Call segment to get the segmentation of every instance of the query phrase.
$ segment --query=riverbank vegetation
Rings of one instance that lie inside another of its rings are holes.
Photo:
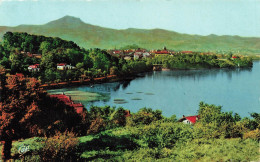
[[[103,76],[110,74],[125,75],[148,71],[152,69],[151,65],[146,63],[145,61],[132,61],[128,62],[122,59],[112,56],[105,51],[97,48],[95,49],[82,49],[74,43],[70,41],[60,40],[62,39],[27,34],[27,33],[8,32],[4,35],[2,44],[0,46],[0,65],[6,69],[10,69],[10,74],[21,73],[30,77],[38,78],[42,83],[55,82],[78,80],[81,78],[93,78]],[[59,70],[57,68],[57,64],[64,63],[75,67],[75,69]],[[40,72],[36,71],[29,72],[28,67],[39,63]],[[38,55],[40,57],[34,57],[34,55]]]
[[[66,41],[59,38],[54,38],[42,36],[32,35],[26,33],[8,32],[4,36],[0,48],[0,66],[6,69],[11,74],[22,73],[27,76],[37,78],[42,84],[47,83],[68,82],[76,80],[81,80],[110,75],[116,75],[121,77],[138,74],[136,73],[151,71],[154,64],[162,65],[164,68],[175,69],[188,69],[211,68],[217,68],[252,67],[252,59],[249,57],[236,56],[232,57],[232,54],[229,54],[218,56],[214,54],[202,54],[198,52],[190,54],[185,54],[177,53],[173,55],[146,58],[135,60],[125,60],[124,57],[118,57],[108,54],[106,50],[102,50],[97,48],[93,49],[88,49],[80,48],[78,45],[71,41]],[[57,65],[61,63],[69,68],[58,69]],[[136,45],[132,45],[123,47],[123,49],[130,48],[140,48]],[[29,65],[36,65],[35,69],[28,70]]]
[[[213,54],[211,55],[202,55],[199,53],[194,53],[192,54],[179,54],[172,56],[162,56],[153,58],[152,61],[153,64],[162,64],[164,68],[175,69],[191,69],[212,68],[232,68],[241,67],[239,68],[247,67],[251,67],[253,66],[252,59],[251,57],[235,57],[235,55],[232,59],[232,54],[225,56],[218,57],[218,56]]]
[[[30,160],[42,160],[47,161],[51,159],[60,160],[71,159],[75,160],[100,161],[112,160],[113,161],[173,161],[228,161],[232,160],[237,161],[250,161],[259,159],[258,147],[258,143],[260,139],[260,114],[255,113],[251,113],[251,118],[242,118],[238,115],[231,112],[222,112],[220,106],[211,105],[201,102],[199,106],[198,114],[201,118],[193,125],[186,124],[177,121],[176,115],[168,118],[163,116],[161,110],[153,110],[149,108],[143,108],[127,117],[125,115],[125,111],[122,107],[117,109],[108,106],[104,107],[91,107],[88,113],[89,126],[86,128],[87,132],[85,136],[79,136],[75,133],[68,132],[62,133],[58,133],[53,136],[48,137],[35,137],[14,142],[12,150],[12,156],[18,158],[20,146],[30,146],[30,151],[25,155],[25,159]]]

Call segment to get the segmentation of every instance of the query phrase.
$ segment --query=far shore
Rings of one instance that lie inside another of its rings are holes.
[[[112,82],[123,81],[132,80],[139,76],[138,74],[149,72],[151,71],[143,71],[145,72],[143,72],[136,74],[132,74],[128,76],[109,75],[102,77],[93,78],[89,79],[72,81],[67,82],[51,83],[42,84],[41,87],[46,90],[55,89],[65,88],[68,87],[85,85],[89,85],[103,83]],[[159,71],[164,71],[181,70],[193,70],[212,69],[225,69],[223,68],[170,68],[162,68],[162,69],[157,71]],[[151,70],[156,72],[157,70]]]
[[[120,77],[116,75],[107,75],[109,76],[94,78],[82,80],[79,80],[67,82],[52,83],[46,84],[42,84],[41,87],[46,90],[54,89],[58,89],[63,88],[75,86],[88,85],[96,84],[100,83],[113,82],[124,80],[131,80],[135,78],[137,76]]]

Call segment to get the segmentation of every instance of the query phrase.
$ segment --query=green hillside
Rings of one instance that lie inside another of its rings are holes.
[[[147,29],[135,29],[131,28],[123,30],[118,30],[101,27],[85,23],[78,18],[66,16],[62,18],[43,25],[21,25],[14,27],[0,27],[0,34],[1,40],[4,33],[8,31],[17,32],[23,32],[54,37],[59,37],[66,40],[71,40],[78,44],[79,46],[87,48],[93,48],[95,47],[108,49],[117,48],[131,44],[136,44],[144,48],[151,49],[157,49],[165,46],[169,49],[178,50],[209,51],[223,52],[224,51],[231,51],[235,53],[239,52],[241,54],[260,54],[260,38],[253,37],[227,36],[222,36],[212,35],[206,36],[182,34],[176,32],[159,29],[145,30]]]

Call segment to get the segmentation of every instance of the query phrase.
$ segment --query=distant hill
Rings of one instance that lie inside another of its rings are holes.
[[[119,48],[127,45],[136,44],[143,48],[152,49],[160,49],[165,45],[168,49],[179,50],[208,51],[232,51],[236,53],[239,51],[242,54],[260,54],[260,38],[254,37],[226,36],[228,35],[221,36],[213,35],[204,36],[183,34],[171,31],[160,29],[153,29],[149,30],[145,29],[137,29],[131,28],[123,30],[110,29],[85,23],[78,18],[66,16],[65,17],[55,20],[43,25],[21,25],[13,27],[0,26],[0,34],[1,40],[4,33],[8,31],[19,32],[27,32],[27,33],[61,38],[66,40],[70,40],[85,48],[101,48],[108,49]]]

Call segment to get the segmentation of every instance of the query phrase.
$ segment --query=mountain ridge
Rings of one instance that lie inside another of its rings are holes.
[[[120,29],[113,29],[90,24],[84,22],[79,18],[67,15],[59,19],[51,21],[42,25],[21,25],[14,27],[0,26],[0,39],[2,39],[3,34],[8,31],[17,32],[27,32],[27,33],[61,38],[66,40],[73,41],[83,48],[104,48],[109,49],[122,47],[127,45],[136,44],[144,48],[151,49],[158,49],[164,46],[170,49],[177,50],[211,51],[227,51],[242,52],[246,54],[260,54],[260,37],[248,37],[225,35],[220,35],[212,34],[205,36],[194,34],[196,35],[185,34],[158,28],[154,29],[140,29],[136,28]]]

